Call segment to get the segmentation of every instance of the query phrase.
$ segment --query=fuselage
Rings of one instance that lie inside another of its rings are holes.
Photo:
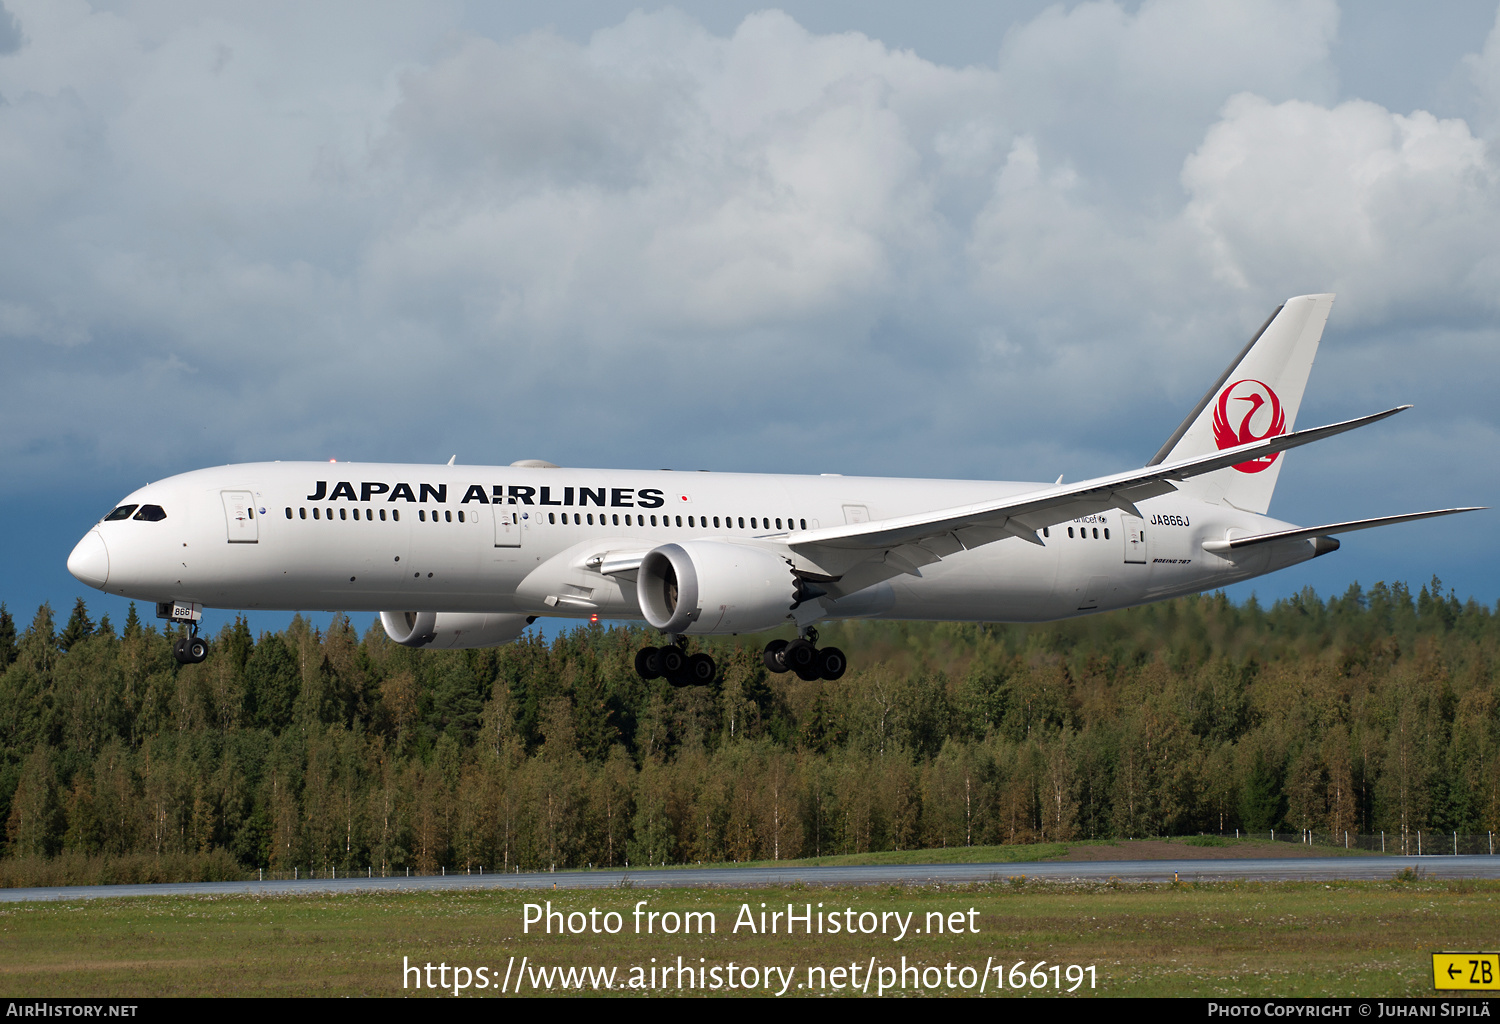
[[[875,521],[1012,496],[1051,485],[1019,482],[512,467],[287,462],[234,465],[198,470],[147,485],[124,498],[119,506],[159,507],[156,521],[130,515],[97,523],[68,562],[75,575],[108,593],[150,602],[187,602],[219,608],[522,613],[533,616],[642,618],[632,577],[597,571],[608,555],[703,537],[783,550],[801,532],[853,522]],[[1051,620],[1220,587],[1312,558],[1315,546],[1304,540],[1262,545],[1232,560],[1204,550],[1203,542],[1284,529],[1288,524],[1226,506],[1199,502],[1180,492],[1140,503],[1141,519],[1114,510],[1048,528],[1039,545],[1011,537],[963,551],[824,605],[824,616],[1015,622]]]

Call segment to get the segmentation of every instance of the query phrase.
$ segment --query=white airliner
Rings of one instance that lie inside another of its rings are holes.
[[[1292,430],[1333,295],[1293,297],[1277,310],[1144,468],[1070,484],[881,478],[564,469],[534,459],[502,467],[301,462],[234,465],[185,473],[135,491],[84,536],[67,561],[74,577],[105,592],[157,603],[158,615],[190,626],[174,652],[180,662],[202,661],[208,649],[196,632],[203,608],[375,610],[392,640],[412,647],[463,648],[507,644],[539,616],[643,619],[668,641],[638,653],[637,671],[681,685],[711,682],[717,669],[708,655],[685,656],[685,637],[797,628],[797,639],[767,645],[765,665],[809,679],[840,677],[846,665],[840,650],[816,647],[818,621],[851,618],[1027,622],[1059,619],[1222,587],[1337,550],[1335,534],[1473,509],[1447,509],[1301,528],[1266,516],[1285,450],[1392,416],[1407,406],[1327,426]]]

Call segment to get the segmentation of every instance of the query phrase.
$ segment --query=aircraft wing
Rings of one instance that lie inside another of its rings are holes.
[[[1201,546],[1208,551],[1221,554],[1270,542],[1313,538],[1471,511],[1481,510],[1485,507],[1461,507],[1350,521],[1313,527],[1293,529],[1221,540],[1205,541]]]
[[[1324,426],[1297,431],[1204,455],[1182,459],[1068,485],[1060,485],[1002,499],[890,519],[812,530],[792,536],[787,546],[818,569],[801,569],[805,577],[829,581],[841,595],[901,573],[920,575],[919,567],[964,550],[1013,536],[1040,545],[1040,529],[1114,508],[1141,517],[1136,502],[1174,492],[1176,482],[1316,441],[1387,418],[1411,406],[1403,405],[1386,411]],[[846,581],[841,577],[863,563],[862,569]]]

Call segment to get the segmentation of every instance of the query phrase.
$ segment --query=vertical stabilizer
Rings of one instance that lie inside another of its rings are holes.
[[[1148,465],[1211,453],[1293,430],[1307,381],[1334,296],[1323,294],[1293,297],[1275,312]],[[1285,454],[1278,453],[1186,481],[1178,488],[1201,499],[1260,514],[1267,512]]]

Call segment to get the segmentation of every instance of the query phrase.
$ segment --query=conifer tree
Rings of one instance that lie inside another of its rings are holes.
[[[57,646],[63,651],[71,650],[77,643],[93,633],[96,628],[88,615],[84,600],[80,597],[76,601],[68,622],[63,632],[57,639]]]
[[[9,666],[17,657],[18,649],[16,640],[17,636],[14,619],[7,609],[4,603],[0,601],[0,671]]]
[[[23,635],[20,644],[21,653],[27,656],[33,666],[42,669],[50,668],[57,651],[55,626],[53,610],[49,603],[44,602],[38,609],[31,625]]]
[[[142,629],[139,617],[137,613],[135,603],[131,602],[129,606],[126,622],[122,636],[126,639],[130,639],[140,635]]]

